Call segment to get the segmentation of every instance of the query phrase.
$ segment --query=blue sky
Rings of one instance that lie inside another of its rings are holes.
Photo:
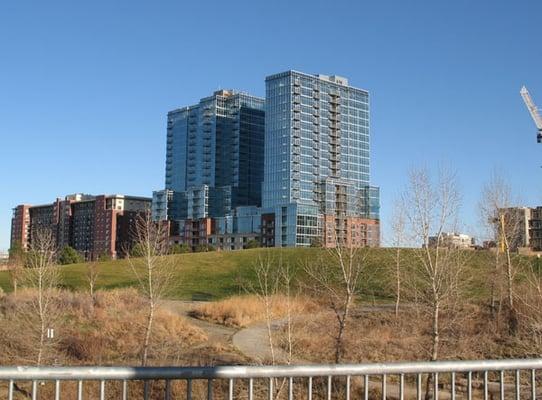
[[[6,0],[0,6],[0,249],[9,247],[11,208],[20,203],[40,204],[73,192],[150,195],[152,190],[164,186],[166,111],[193,102],[219,88],[234,88],[264,96],[264,76],[289,69],[349,77],[351,84],[371,91],[372,183],[381,186],[383,222],[387,222],[393,198],[405,183],[408,168],[418,165],[434,166],[444,162],[457,170],[463,196],[462,214],[466,225],[473,226],[477,220],[475,209],[481,187],[495,167],[504,171],[526,204],[542,204],[542,146],[535,143],[536,130],[519,96],[520,85],[527,84],[535,100],[542,106],[542,53],[540,24],[542,2],[536,0],[494,1],[274,1],[57,1]]]

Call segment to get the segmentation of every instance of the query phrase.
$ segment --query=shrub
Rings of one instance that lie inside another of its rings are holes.
[[[200,244],[196,246],[194,251],[197,252],[208,252],[217,250],[215,248],[215,247],[209,244]]]
[[[186,244],[174,244],[170,247],[169,252],[171,254],[180,254],[187,253],[191,251],[190,247]]]
[[[58,262],[63,265],[78,263],[80,263],[84,261],[83,257],[73,248],[69,246],[65,246],[60,253],[58,257]]]
[[[259,241],[255,239],[252,239],[248,241],[245,246],[245,249],[250,249],[257,248],[261,247],[261,245]]]

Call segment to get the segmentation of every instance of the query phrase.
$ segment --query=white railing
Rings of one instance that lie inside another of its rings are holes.
[[[24,397],[35,399],[85,398],[160,399],[186,398],[229,399],[239,398],[256,399],[348,399],[359,398],[367,400],[375,398],[388,399],[484,399],[536,399],[542,382],[536,374],[542,367],[542,359],[512,359],[506,360],[412,362],[335,365],[244,366],[193,367],[89,367],[85,366],[63,367],[0,367],[0,381],[5,384],[0,389],[0,395],[5,392],[9,400]]]

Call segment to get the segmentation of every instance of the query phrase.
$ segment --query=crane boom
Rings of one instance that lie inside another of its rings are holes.
[[[542,118],[527,89],[524,85],[520,91],[520,93],[523,99],[525,104],[530,112],[531,116],[534,121],[536,126],[539,131],[542,131]]]

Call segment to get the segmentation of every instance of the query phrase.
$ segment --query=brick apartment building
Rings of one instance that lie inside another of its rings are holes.
[[[13,209],[11,232],[11,247],[18,243],[27,251],[37,229],[43,228],[51,230],[55,236],[57,248],[60,249],[66,246],[71,246],[88,260],[96,259],[103,255],[115,258],[124,256],[125,250],[132,247],[135,218],[150,209],[152,199],[143,197],[116,195],[96,195],[75,194],[67,196],[63,199],[58,198],[53,203],[33,206],[25,204],[19,205]]]

